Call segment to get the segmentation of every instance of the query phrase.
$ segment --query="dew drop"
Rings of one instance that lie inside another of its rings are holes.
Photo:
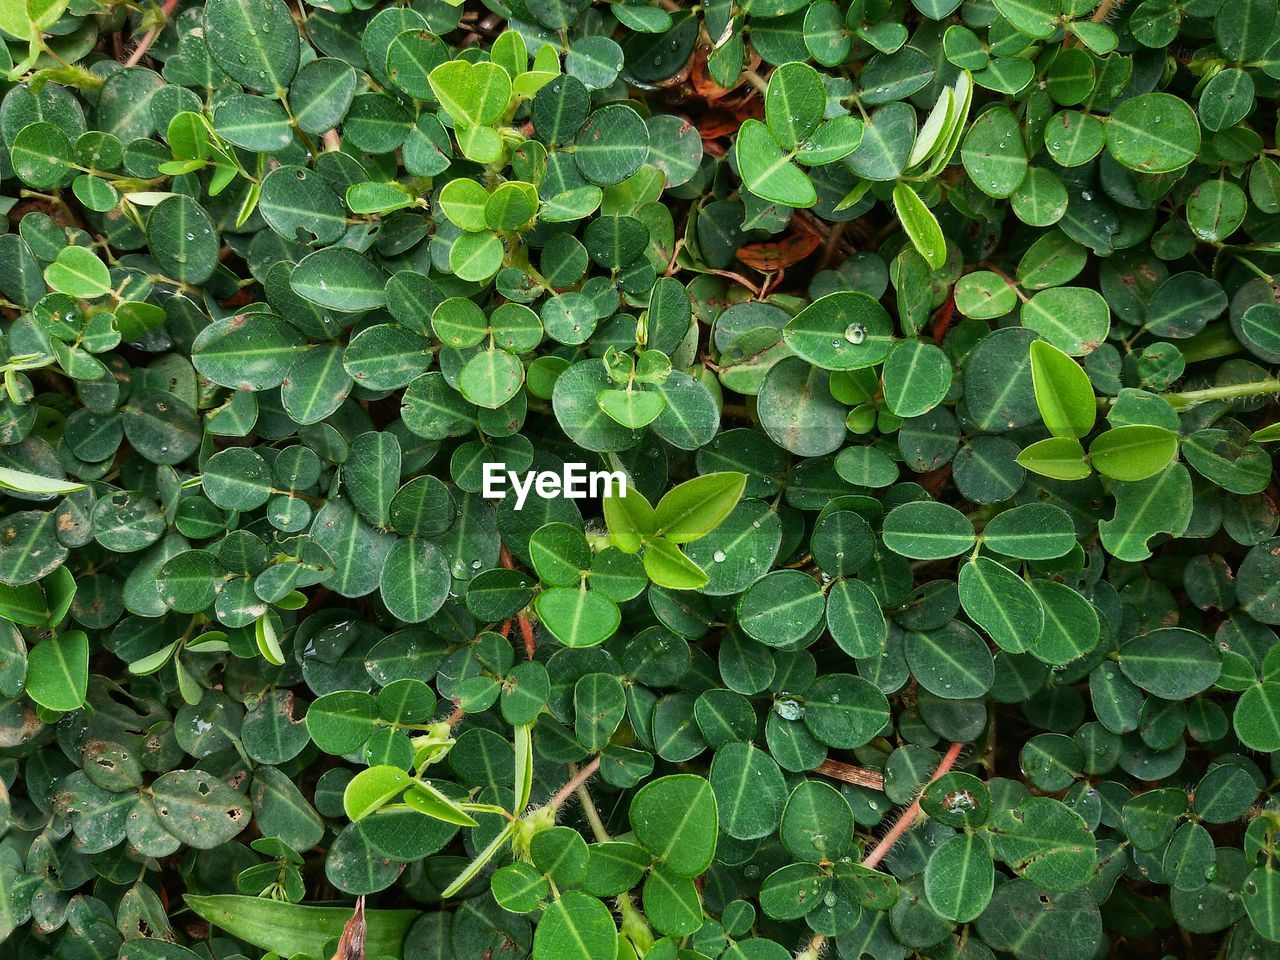
[[[789,720],[800,720],[804,715],[804,707],[798,701],[791,699],[784,699],[776,702],[774,708],[776,713],[784,719]]]

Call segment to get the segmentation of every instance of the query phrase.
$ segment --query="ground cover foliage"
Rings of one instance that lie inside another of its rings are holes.
[[[1280,350],[1280,170],[1276,140],[1280,21],[1274,0],[714,0],[704,5],[556,0],[366,2],[9,0],[0,3],[3,392],[0,411],[0,957],[225,960],[279,955],[348,960],[774,960],[943,958],[1274,957],[1280,954],[1280,644],[1280,543],[1273,467]],[[484,499],[484,464],[553,471],[576,462],[628,475],[626,497]]]

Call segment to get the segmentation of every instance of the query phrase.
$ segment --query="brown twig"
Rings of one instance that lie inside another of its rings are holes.
[[[848,783],[876,790],[884,790],[884,779],[881,773],[827,758],[814,772]]]
[[[816,268],[820,270],[827,268],[834,258],[837,252],[844,235],[847,221],[840,221],[827,233],[820,258]]]

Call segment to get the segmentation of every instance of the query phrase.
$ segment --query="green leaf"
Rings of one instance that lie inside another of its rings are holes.
[[[642,895],[642,903],[646,916],[657,931],[675,937],[686,936],[694,933],[702,926],[704,919],[698,888],[691,879],[673,875],[665,864],[659,863],[650,872],[644,884]]]
[[[939,269],[944,266],[947,256],[946,240],[935,216],[911,186],[899,181],[894,187],[892,198],[894,209],[914,247],[933,269]]]
[[[26,472],[5,467],[0,467],[0,488],[25,493],[40,495],[65,495],[84,489],[85,485],[55,478]]]
[[[897,506],[885,516],[883,531],[884,542],[887,547],[902,556],[913,559],[932,560],[956,556],[973,546],[974,538],[972,524],[959,510],[946,504],[928,501],[917,501]]]
[[[470,402],[487,409],[498,409],[514,397],[523,386],[525,371],[520,359],[506,350],[490,349],[477,354],[466,363],[458,375],[458,390]]]
[[[979,190],[992,197],[1003,198],[1012,196],[1022,182],[1027,172],[1027,156],[1021,128],[1013,112],[1003,105],[997,105],[982,113],[973,123],[965,135],[961,155],[966,170]],[[1012,0],[1019,5],[1027,0]]]
[[[79,246],[67,246],[62,249],[55,260],[45,270],[45,280],[53,290],[82,299],[95,299],[111,292],[112,287],[107,266],[90,251]]]
[[[849,291],[829,294],[815,301],[787,322],[783,332],[786,342],[796,354],[814,365],[827,370],[855,370],[873,366],[886,358],[894,342],[892,322],[887,312],[873,297],[861,292]]]
[[[1270,942],[1280,940],[1280,874],[1269,865],[1253,869],[1245,881],[1242,896],[1244,906],[1253,927]]]
[[[964,923],[974,920],[983,912],[990,900],[994,889],[994,865],[985,843],[977,834],[963,833],[948,839],[930,857],[924,874],[924,890],[930,906],[938,915],[954,922]]]
[[[38,120],[23,125],[14,138],[10,150],[11,162],[16,173],[28,186],[38,189],[45,189],[60,186],[74,169],[72,165],[72,144],[65,131],[53,123]]]
[[[643,563],[646,575],[657,585],[676,590],[686,590],[697,589],[707,584],[709,579],[707,573],[697,564],[686,556],[675,543],[664,537],[658,537],[647,544],[643,556]]]
[[[343,808],[348,818],[354,822],[381,808],[404,792],[413,780],[404,770],[392,766],[379,765],[362,770],[348,782],[343,794]]]
[[[210,52],[224,70],[236,81],[253,89],[271,92],[286,89],[299,64],[299,43],[296,29],[287,7],[279,0],[213,0],[204,8],[204,35]]]
[[[1007,510],[993,517],[983,530],[982,537],[985,546],[1003,555],[1025,560],[1048,560],[1067,555],[1076,545],[1075,527],[1069,514],[1061,508],[1049,503],[1028,503]]]
[[[1110,325],[1110,316],[1105,299],[1096,291],[1078,287],[1057,287],[1040,291],[1024,304],[1021,313],[1022,326],[1040,333],[1050,344],[1073,356],[1084,356],[1091,353],[1106,340]]]
[[[575,138],[574,160],[578,171],[588,182],[602,187],[620,183],[636,172],[647,159],[649,151],[649,133],[643,119],[631,107],[624,104],[608,104],[593,112],[582,125]]]
[[[1206,637],[1194,631],[1183,628],[1165,628],[1142,634],[1122,644],[1119,656],[1120,666],[1126,677],[1140,688],[1168,700],[1186,700],[1206,690],[1216,682],[1221,671],[1218,653]]]
[[[739,171],[748,190],[763,200],[787,206],[805,208],[813,206],[817,201],[817,194],[808,176],[793,162],[768,127],[756,120],[748,119],[742,124],[735,142],[735,155]]]
[[[728,471],[705,474],[675,486],[662,497],[654,512],[655,533],[674,543],[685,543],[699,539],[714,530],[736,506],[745,488],[746,476],[741,473]]]
[[[1145,480],[1163,471],[1177,455],[1178,437],[1174,432],[1161,427],[1139,424],[1130,424],[1115,427],[1099,435],[1091,444],[1089,450],[1089,461],[1098,472],[1112,479],[1130,482]]]
[[[794,863],[780,868],[766,877],[761,887],[759,895],[761,910],[768,916],[777,920],[792,920],[801,918],[818,909],[829,893],[832,880],[819,867],[810,864]]]
[[[768,836],[778,827],[787,798],[786,786],[776,762],[764,751],[749,742],[728,743],[717,751],[711,765],[709,779],[721,818],[721,826],[726,834],[737,839],[750,840]]]
[[[495,64],[453,60],[435,67],[430,73],[429,84],[441,104],[455,121],[464,125],[486,125],[495,122],[507,108],[511,95],[511,81],[505,70]]]
[[[588,647],[600,644],[615,632],[620,623],[620,613],[615,603],[597,591],[589,590],[584,586],[579,588],[569,587],[554,587],[539,594],[535,601],[535,608],[544,625],[556,638],[569,647]]]
[[[695,877],[703,873],[711,864],[716,848],[716,837],[719,823],[716,797],[711,785],[703,777],[687,774],[676,774],[655,779],[644,785],[633,797],[629,810],[629,820],[636,838],[677,877]]]
[[[1019,31],[1029,36],[1042,39],[1051,36],[1056,27],[1060,8],[1056,0],[997,0],[996,6],[1000,13]]]
[[[643,543],[657,535],[657,522],[653,507],[645,497],[632,487],[627,487],[622,495],[614,496],[611,489],[602,500],[602,510],[611,537],[615,545],[625,553],[633,554],[639,551]]]
[[[976,928],[984,941],[994,949],[1024,957],[1053,957],[1062,960],[1087,960],[1102,936],[1102,922],[1096,902],[1086,889],[1062,894],[1041,889],[1032,882],[1015,880],[1001,885],[994,893],[987,909],[978,919]],[[1038,921],[1030,925],[1024,918],[1034,916]]]
[[[986,644],[975,631],[959,621],[953,621],[940,629],[928,631],[913,631],[907,635],[904,646],[907,662],[921,687],[943,699],[973,699],[981,696],[990,689],[994,680],[994,665]]]
[[[453,896],[468,885],[474,878],[501,849],[510,840],[516,829],[517,821],[513,820],[508,822],[502,829],[491,841],[441,893],[441,898],[448,898]]]
[[[995,854],[1019,876],[1046,890],[1064,892],[1083,887],[1094,873],[1096,841],[1082,818],[1059,801],[1046,797],[1030,797],[1015,807],[1005,809],[990,821],[991,839]]]
[[[606,747],[625,714],[626,706],[626,695],[620,682],[609,674],[593,673],[579,679],[574,688],[575,735],[578,743],[588,750],[598,752]]]
[[[1163,533],[1179,536],[1185,531],[1192,515],[1192,488],[1190,476],[1185,466],[1175,463],[1150,478],[1138,482],[1116,484],[1111,487],[1116,502],[1114,516],[1099,522],[1100,538],[1107,552],[1119,559],[1135,563],[1152,555],[1148,543],[1156,534]]]
[[[1246,689],[1236,704],[1233,716],[1233,727],[1241,742],[1248,748],[1262,752],[1271,752],[1280,748],[1280,682],[1268,680]]]
[[[742,631],[754,639],[771,646],[785,647],[800,641],[821,622],[825,607],[820,587],[812,577],[802,571],[792,570],[775,570],[757,580],[740,598],[737,605],[737,622]]]
[[[202,206],[189,198],[181,196],[171,196],[155,206],[147,220],[146,231],[157,264],[166,275],[187,283],[200,284],[208,280],[218,265],[220,241],[212,219]]]
[[[495,901],[507,911],[522,913],[529,913],[536,909],[541,901],[549,896],[550,888],[546,878],[531,866],[521,861],[499,868],[495,873],[492,880],[492,890]]]
[[[951,387],[951,360],[941,348],[923,340],[905,339],[895,343],[884,363],[884,402],[894,416],[907,417],[923,416],[943,401]]]
[[[306,715],[307,729],[316,746],[324,752],[336,755],[351,753],[365,743],[376,727],[377,708],[374,699],[365,692],[340,690],[324,695],[311,704]]]
[[[1108,150],[1121,165],[1142,173],[1166,173],[1181,169],[1194,161],[1200,146],[1200,127],[1194,110],[1184,101],[1168,93],[1146,93],[1125,100],[1113,111],[1106,124],[1106,141]]]
[[[404,802],[416,812],[450,824],[468,827],[478,826],[477,821],[469,815],[452,799],[425,780],[418,780],[412,784],[404,794]]]
[[[881,653],[884,649],[888,634],[887,624],[877,596],[864,582],[850,578],[842,578],[833,583],[828,592],[826,614],[827,626],[839,647],[852,657],[866,659]]]
[[[1055,437],[1033,443],[1021,451],[1015,460],[1018,464],[1035,473],[1061,480],[1080,480],[1092,475],[1083,446],[1074,437]]]
[[[352,908],[309,906],[249,896],[221,895],[204,896],[184,895],[184,901],[200,917],[235,937],[260,949],[288,955],[301,952],[315,957],[323,957],[328,944],[340,937],[347,922],[352,916]],[[421,914],[415,910],[388,910],[370,909],[365,911],[365,947],[371,956],[400,957],[402,944],[410,927]]]
[[[150,789],[152,799],[166,829],[186,845],[199,850],[210,850],[230,841],[249,825],[250,805],[244,796],[221,781],[198,769],[167,772],[152,783]]]
[[[498,235],[488,231],[464,234],[455,241],[450,249],[449,260],[451,269],[460,279],[475,282],[488,280],[496,274],[502,265],[505,254],[505,249]]]
[[[804,780],[797,785],[788,798],[782,816],[779,837],[791,855],[801,860],[814,863],[831,862],[838,860],[844,855],[851,841],[854,823],[852,810],[844,797],[834,788],[820,781]]]
[[[200,332],[192,346],[192,361],[197,371],[216,384],[242,390],[259,391],[280,385],[301,352],[305,340],[294,328],[267,313],[251,313],[236,315],[209,325]]]
[[[803,720],[806,727],[819,742],[841,749],[853,749],[867,743],[881,730],[889,715],[887,700],[880,690],[862,677],[845,674],[831,674],[819,678],[805,691]]]
[[[827,97],[820,74],[812,67],[800,61],[781,65],[771,74],[764,98],[765,106],[765,118],[768,128],[784,147],[792,150],[817,130],[824,116]]]
[[[639,429],[651,424],[662,412],[667,402],[661,393],[636,390],[607,390],[601,392],[597,398],[598,405],[611,419],[628,428]]]
[[[1055,437],[1081,439],[1090,433],[1095,422],[1097,409],[1092,386],[1087,376],[1077,363],[1055,346],[1045,341],[1036,341],[1031,344],[1030,354],[1036,401],[1045,425]]]
[[[343,311],[357,311],[382,306],[385,301],[384,289],[387,279],[373,262],[351,249],[342,247],[330,247],[307,255],[298,264],[291,277],[290,284],[297,295],[321,307]]]
[[[81,631],[70,631],[47,638],[36,644],[27,654],[26,694],[37,703],[50,710],[65,712],[76,710],[84,704],[88,687],[89,671],[89,642],[86,634]]]

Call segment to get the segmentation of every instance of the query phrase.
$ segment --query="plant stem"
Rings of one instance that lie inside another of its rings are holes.
[[[1101,0],[1091,19],[1093,23],[1103,23],[1115,8],[1123,3],[1123,0]]]
[[[568,782],[553,796],[548,805],[555,809],[561,807],[576,790],[581,785],[598,771],[602,758],[598,755],[580,770],[576,771]]]
[[[1163,394],[1164,399],[1177,409],[1185,409],[1202,403],[1220,400],[1228,400],[1280,393],[1280,378],[1271,377],[1263,380],[1234,384],[1229,384],[1185,392]]]
[[[873,868],[884,858],[896,842],[914,822],[920,811],[920,802],[918,798],[905,810],[876,847],[861,862],[864,867]],[[952,743],[942,760],[929,779],[930,783],[950,771],[958,758],[964,744],[960,743]]]
[[[583,811],[591,827],[597,842],[608,842],[611,838],[590,795],[585,783],[579,783],[574,791],[582,805]]]
[[[761,93],[764,93],[767,89],[768,83],[762,78],[754,70],[746,69],[743,74],[747,81]]]

